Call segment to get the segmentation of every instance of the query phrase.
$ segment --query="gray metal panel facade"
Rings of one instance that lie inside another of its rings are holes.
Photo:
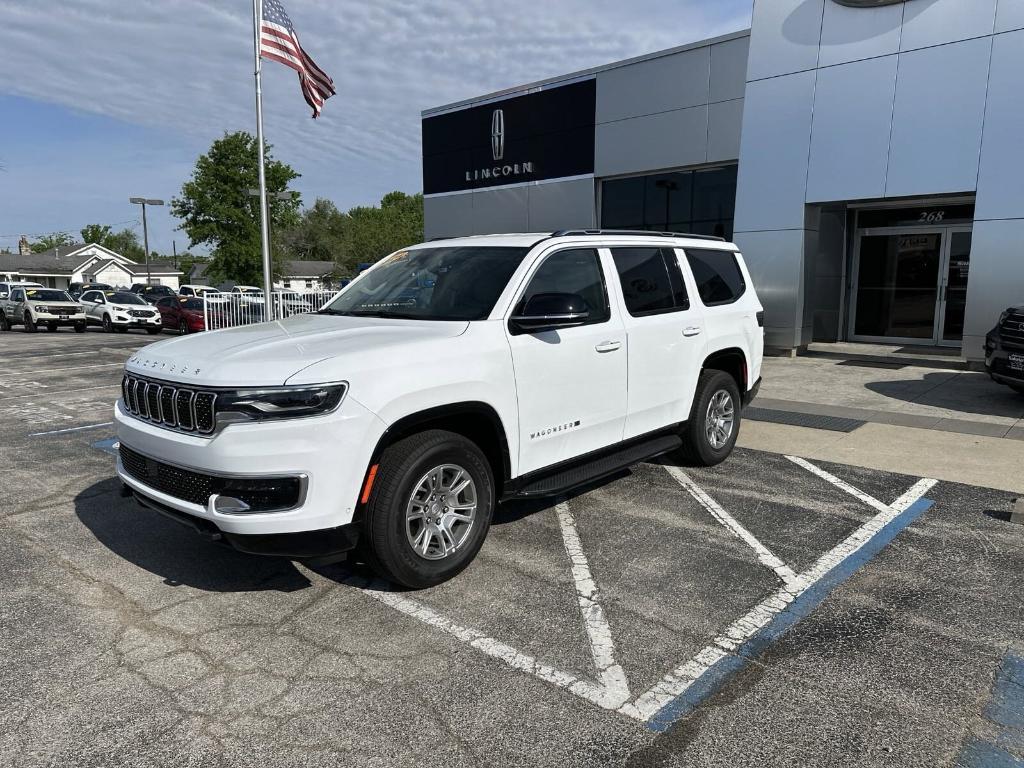
[[[593,179],[579,179],[535,185],[529,187],[529,231],[555,231],[560,229],[589,228],[596,226],[595,205],[595,185]]]
[[[899,49],[904,8],[900,4],[873,8],[853,8],[826,1],[823,16],[819,66],[823,67],[897,53]]]
[[[976,187],[992,40],[988,37],[901,54],[899,58],[899,75],[892,125],[886,195],[891,197],[972,191]]]
[[[977,199],[976,218],[981,220],[1018,218],[1024,216],[1024,153],[1021,149],[1024,120],[1024,91],[1021,86],[1021,75],[1024,71],[1024,29],[999,35],[994,38],[985,122],[985,135],[982,147]],[[1024,0],[1015,0],[1023,9]]]
[[[997,12],[995,26],[996,33],[1011,31],[1020,29],[1024,29],[1024,0],[998,0]]]
[[[818,73],[809,165],[807,201],[825,201],[883,197],[885,192],[894,93],[896,85],[898,56],[893,55],[824,68]]]
[[[708,104],[709,97],[710,67],[710,51],[707,46],[673,55],[652,59],[627,66],[602,71],[597,74],[597,101],[596,118],[598,124]]]
[[[652,170],[705,163],[707,154],[708,106],[699,106],[600,124],[596,125],[595,176],[607,176],[637,173]]]
[[[996,0],[915,0],[904,5],[905,9],[900,50],[906,51],[979,37],[991,35],[994,27]]]
[[[750,37],[742,37],[737,39],[712,45],[710,49],[711,68],[710,75],[710,99],[711,103],[740,99],[744,97],[746,86],[746,75],[750,42]]]
[[[815,81],[815,73],[811,71],[750,82],[745,100],[736,208],[735,232],[765,230],[798,229],[803,227],[807,161],[809,148]]]
[[[1024,153],[1018,127],[1024,123],[1024,97],[1018,83],[1024,67],[1024,32],[1003,32],[1024,27],[1024,0],[918,0],[878,9],[845,8],[830,0],[755,0],[740,163],[736,229],[749,263],[765,289],[769,339],[807,343],[807,298],[797,278],[808,280],[808,265],[827,256],[812,214],[819,203],[978,193],[963,354],[970,359],[981,358],[980,340],[1010,297],[1024,295],[1024,268],[1013,238],[1024,239]],[[802,170],[806,170],[807,188],[802,197],[795,193],[802,185]],[[814,114],[809,150],[806,125]]]
[[[743,99],[714,103],[709,105],[708,124],[707,162],[711,163],[731,161],[735,161],[739,156],[742,130]]]

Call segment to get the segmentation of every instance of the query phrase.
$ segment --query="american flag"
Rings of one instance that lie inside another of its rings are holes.
[[[322,71],[303,49],[300,44],[292,23],[279,0],[262,0],[262,21],[260,39],[260,54],[262,58],[279,62],[297,71],[301,89],[306,101],[313,110],[313,119],[319,115],[326,99],[335,94],[332,78]]]

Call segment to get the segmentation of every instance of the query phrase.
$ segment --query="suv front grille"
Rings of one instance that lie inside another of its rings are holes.
[[[216,394],[162,382],[149,380],[126,374],[122,382],[122,398],[126,408],[132,415],[155,424],[185,432],[195,432],[206,436],[214,431],[215,423],[214,405]]]
[[[148,310],[129,310],[128,314],[133,317],[146,318],[151,318],[155,316],[155,312]]]
[[[1010,311],[1008,316],[1000,326],[1000,336],[1004,345],[1019,348],[1024,348],[1024,311],[1020,310]]]
[[[264,478],[228,477],[202,473],[162,462],[143,455],[121,443],[119,447],[119,456],[125,472],[134,479],[146,486],[180,500],[205,507],[213,494],[227,495],[245,502],[252,512],[269,512],[293,509],[303,502],[305,483],[303,476],[268,477]]]

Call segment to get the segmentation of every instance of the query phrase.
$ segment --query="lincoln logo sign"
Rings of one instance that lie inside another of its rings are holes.
[[[849,7],[864,8],[878,7],[883,6],[899,4],[908,0],[833,0],[838,4]]]
[[[483,168],[465,172],[465,180],[469,182],[483,180],[499,179],[505,177],[513,177],[533,173],[533,161],[528,161],[509,163],[501,163],[505,153],[505,127],[504,110],[499,108],[493,111],[491,119],[491,145],[492,157],[496,164],[488,168]]]

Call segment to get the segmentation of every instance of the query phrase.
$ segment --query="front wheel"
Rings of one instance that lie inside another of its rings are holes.
[[[186,320],[181,320],[179,327],[179,335],[187,335],[189,332],[189,327]]]
[[[491,468],[484,454],[473,442],[458,434],[441,430],[429,430],[404,439],[387,448],[381,457],[372,494],[365,515],[365,548],[371,565],[384,577],[400,585],[415,589],[430,587],[454,577],[472,561],[485,540],[496,503],[495,487]]]
[[[4,312],[0,312],[0,331],[6,332],[11,330],[11,326]]]
[[[104,315],[102,320],[102,324],[103,332],[108,333],[113,333],[113,325],[109,315]]]
[[[31,313],[26,312],[23,319],[24,325],[23,330],[27,333],[35,333],[37,330],[37,328],[30,314]]]
[[[718,370],[704,370],[699,377],[690,417],[682,430],[683,445],[681,449],[682,458],[688,463],[701,466],[713,466],[722,462],[730,455],[737,439],[741,422],[739,389],[731,374]]]

